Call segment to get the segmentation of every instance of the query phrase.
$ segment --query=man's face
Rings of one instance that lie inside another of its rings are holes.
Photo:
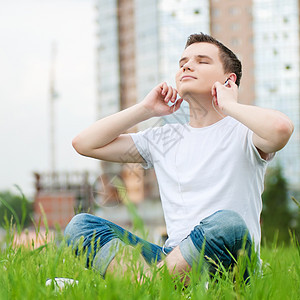
[[[219,57],[219,49],[213,44],[201,42],[202,43],[193,43],[185,49],[179,62],[179,69],[176,75],[176,86],[179,94],[183,99],[187,94],[202,95],[211,95],[211,88],[216,81],[223,83],[227,80],[226,74],[224,74],[223,67]]]

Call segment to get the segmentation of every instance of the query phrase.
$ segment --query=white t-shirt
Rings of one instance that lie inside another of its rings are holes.
[[[157,177],[167,230],[168,238],[165,245],[173,247],[179,244],[193,229],[203,219],[217,211],[223,209],[232,210],[240,214],[244,220],[258,249],[261,237],[260,222],[260,215],[262,207],[261,197],[267,161],[262,159],[252,141],[253,132],[236,120],[228,116],[212,125],[201,128],[194,128],[187,124],[168,124],[161,127],[151,128],[141,132],[130,134],[140,154],[145,160],[144,168],[154,167]]]

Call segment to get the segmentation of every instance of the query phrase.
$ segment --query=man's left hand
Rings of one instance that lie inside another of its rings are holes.
[[[226,86],[222,84],[219,82],[215,82],[213,86],[212,87],[212,91],[213,101],[215,106],[220,108],[222,112],[226,113],[226,108],[227,106],[238,102],[238,88],[236,84],[231,80],[229,79],[227,82]]]

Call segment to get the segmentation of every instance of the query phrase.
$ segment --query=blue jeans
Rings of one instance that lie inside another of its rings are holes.
[[[103,277],[109,264],[119,249],[120,245],[140,246],[142,255],[148,264],[152,264],[158,262],[163,259],[166,255],[172,251],[171,247],[162,247],[146,241],[117,225],[111,222],[89,214],[84,213],[74,216],[65,229],[65,236],[67,243],[72,245],[77,255],[80,254],[79,251],[80,240],[82,240],[81,246],[87,256],[87,266],[91,265],[94,269],[98,270]],[[250,252],[252,242],[246,225],[242,218],[235,212],[227,210],[221,210],[202,220],[199,225],[195,226],[189,235],[179,243],[180,250],[184,258],[191,267],[197,267],[201,259],[201,251],[204,250],[204,256],[212,259],[217,262],[222,262],[225,267],[231,266],[234,262],[233,257],[237,258],[238,252],[243,246],[244,239],[246,243],[245,248]]]

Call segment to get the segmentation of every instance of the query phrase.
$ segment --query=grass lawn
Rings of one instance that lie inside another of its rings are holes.
[[[300,299],[300,248],[294,243],[287,247],[275,246],[268,248],[264,247],[260,250],[263,261],[263,275],[256,273],[250,273],[250,284],[245,284],[238,274],[242,264],[241,262],[233,272],[224,271],[210,278],[206,273],[201,276],[194,274],[190,274],[192,283],[185,289],[179,280],[171,279],[167,272],[154,270],[153,279],[143,278],[141,283],[127,273],[112,277],[103,280],[96,272],[86,269],[84,258],[75,258],[70,248],[50,237],[44,240],[44,245],[38,247],[34,245],[34,239],[27,245],[15,245],[14,236],[11,229],[7,230],[6,242],[1,245],[0,260],[0,299]],[[66,277],[78,280],[78,284],[59,291],[55,290],[54,286],[45,286],[46,279],[56,277]],[[208,288],[204,288],[207,281],[209,282]],[[132,270],[127,271],[132,274]],[[235,279],[232,274],[236,274]]]

